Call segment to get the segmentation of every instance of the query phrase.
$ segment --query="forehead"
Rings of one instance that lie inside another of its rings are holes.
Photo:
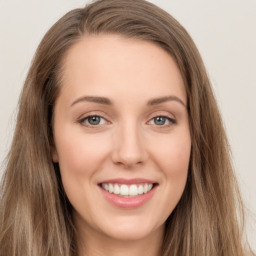
[[[138,39],[127,38],[117,35],[86,35],[69,49],[63,62],[62,91],[72,97],[76,97],[81,96],[81,93],[92,95],[100,93],[107,97],[117,96],[126,98],[130,94],[143,97],[160,97],[164,94],[175,94],[181,98],[186,104],[186,93],[182,78],[178,68],[172,57],[163,49],[159,46],[151,42]]]

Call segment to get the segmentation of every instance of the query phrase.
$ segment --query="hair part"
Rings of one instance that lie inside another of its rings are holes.
[[[192,150],[188,178],[185,190],[179,203],[166,222],[165,237],[163,243],[163,255],[191,256],[204,255],[219,256],[248,255],[242,240],[244,221],[243,206],[231,162],[229,146],[218,109],[204,65],[194,42],[182,26],[166,12],[154,5],[143,0],[98,0],[80,9],[73,10],[65,15],[46,33],[37,50],[23,88],[19,102],[19,110],[14,138],[8,157],[7,166],[2,180],[0,210],[0,255],[17,256],[23,255],[30,256],[61,255],[66,256],[77,255],[76,233],[72,218],[72,208],[63,189],[58,165],[52,162],[52,150],[54,146],[52,124],[54,105],[61,89],[62,69],[66,54],[72,45],[85,36],[101,34],[116,34],[126,37],[149,41],[166,50],[175,60],[183,78],[188,98],[188,107],[192,144]]]

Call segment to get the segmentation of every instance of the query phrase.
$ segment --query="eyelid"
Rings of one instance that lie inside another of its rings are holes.
[[[80,116],[77,120],[77,122],[86,127],[93,128],[97,128],[103,126],[108,123],[111,123],[107,117],[106,117],[104,113],[103,115],[101,111],[101,113],[97,113],[97,111],[92,111],[94,112],[90,112],[86,114]],[[91,125],[88,123],[86,124],[84,123],[86,119],[91,118],[89,117],[93,117],[95,116],[99,117],[105,120],[106,122],[107,123],[96,125]]]
[[[77,118],[77,122],[81,124],[82,125],[90,127],[95,128],[103,126],[107,124],[111,124],[110,118],[106,117],[105,113],[102,113],[102,111],[93,111],[82,115],[81,116]],[[168,112],[164,111],[156,111],[148,116],[147,120],[149,121],[145,122],[148,124],[151,120],[157,117],[163,117],[167,118],[170,122],[169,126],[177,123],[177,121],[174,115]],[[83,124],[83,123],[87,118],[97,116],[104,119],[106,122],[107,123],[97,125]],[[166,125],[162,125],[162,129],[163,128],[168,126],[168,124]],[[160,128],[161,128],[160,124],[159,127]]]
[[[148,116],[148,120],[150,120],[156,117],[160,116],[168,118],[172,120],[176,121],[176,119],[175,115],[170,113],[171,112],[163,111],[157,111],[153,113]]]
[[[156,126],[158,128],[165,128],[173,125],[177,123],[177,121],[174,115],[169,113],[169,112],[162,111],[159,111],[155,112],[149,116],[147,123],[148,125],[154,118],[159,117],[163,117],[168,119],[170,123],[163,125],[157,125],[151,124],[152,126]]]

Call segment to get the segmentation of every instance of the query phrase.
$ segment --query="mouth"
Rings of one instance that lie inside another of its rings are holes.
[[[105,199],[109,202],[116,207],[120,208],[124,208],[128,209],[137,208],[143,205],[150,200],[153,196],[156,190],[156,188],[159,184],[150,180],[140,179],[127,180],[123,179],[116,179],[102,182],[98,184],[100,188]]]
[[[157,183],[147,183],[133,184],[129,184],[109,183],[100,183],[101,188],[109,193],[117,195],[121,197],[130,198],[130,197],[134,197],[149,193],[156,185],[157,187]]]

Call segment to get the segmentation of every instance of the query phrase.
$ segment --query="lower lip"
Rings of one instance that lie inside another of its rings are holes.
[[[140,195],[133,197],[125,198],[127,197],[122,197],[118,195],[111,193],[107,192],[107,191],[100,187],[103,194],[106,199],[112,204],[120,208],[130,209],[137,208],[143,205],[148,201],[151,199],[154,194],[156,187],[153,187],[148,193]]]

